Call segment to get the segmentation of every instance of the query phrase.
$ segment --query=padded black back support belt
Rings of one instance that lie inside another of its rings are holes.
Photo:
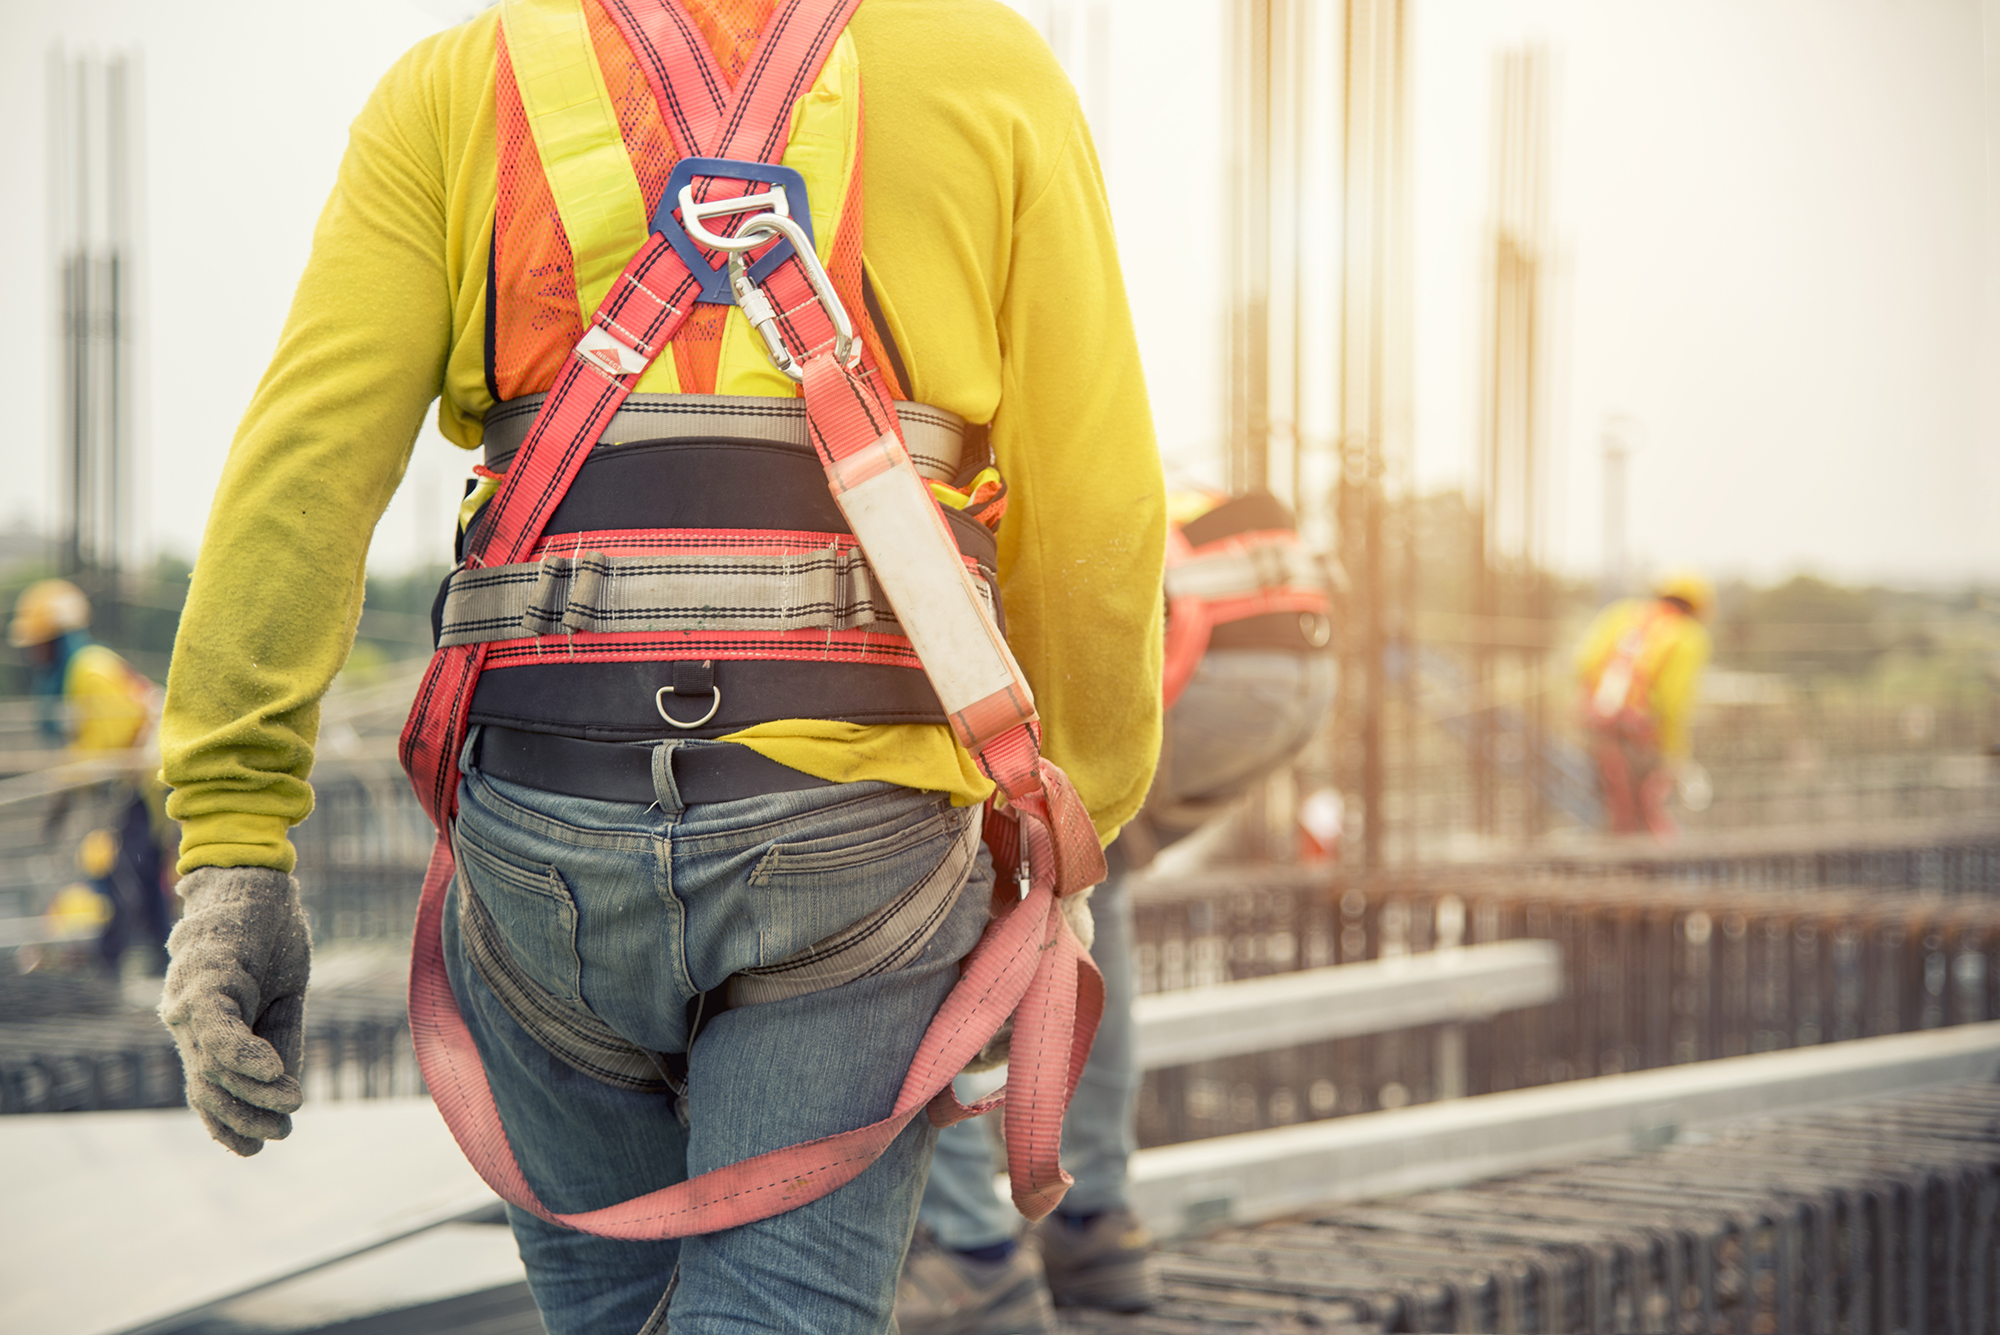
[[[627,443],[593,450],[547,524],[545,535],[624,529],[763,529],[845,534],[848,528],[827,487],[825,471],[811,448],[709,438]],[[997,568],[997,539],[984,525],[948,508],[941,510],[959,549],[990,572]]]
[[[921,668],[824,660],[708,659],[718,697],[666,696],[676,719],[696,720],[714,703],[716,713],[696,728],[672,727],[660,716],[657,691],[671,679],[672,660],[629,663],[552,662],[488,668],[482,673],[470,704],[469,721],[594,740],[631,741],[669,737],[716,738],[758,723],[789,718],[815,718],[864,724],[945,723],[943,711]],[[848,529],[828,489],[823,468],[810,447],[701,437],[602,445],[594,449],[549,520],[545,534],[648,529],[753,529],[845,534]],[[955,511],[944,509],[947,525],[962,552],[978,561],[992,586],[998,611],[997,542],[991,530]]]
[[[637,741],[670,737],[715,738],[776,718],[815,718],[866,724],[945,723],[944,714],[921,669],[819,660],[708,660],[719,699],[689,694],[667,695],[667,706],[678,719],[697,720],[714,702],[717,712],[705,724],[690,728],[669,727],[659,713],[659,688],[669,683],[674,665],[667,662],[542,664],[489,668],[482,674],[470,704],[470,721],[603,741]]]

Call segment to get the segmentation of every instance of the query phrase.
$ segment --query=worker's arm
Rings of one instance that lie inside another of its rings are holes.
[[[1676,762],[1691,754],[1691,719],[1696,701],[1700,676],[1711,656],[1711,639],[1705,627],[1692,617],[1677,617],[1674,637],[1653,676],[1650,701],[1656,724],[1661,755]]]
[[[998,536],[1009,640],[1037,695],[1047,755],[1067,771],[1106,841],[1143,805],[1160,739],[1161,581],[1165,536],[1164,488],[1139,359],[1098,164],[1079,113],[1049,177],[1018,213],[999,327],[1004,372],[992,443],[1012,499]]]
[[[285,832],[311,809],[310,774],[321,696],[347,657],[362,604],[366,553],[373,528],[400,480],[427,405],[438,395],[454,326],[453,283],[446,259],[446,203],[440,108],[426,42],[388,72],[357,120],[274,358],[241,421],[214,500],[176,641],[162,726],[163,776],[173,789],[168,812],[182,824],[181,871],[207,865],[291,869],[295,856]]]

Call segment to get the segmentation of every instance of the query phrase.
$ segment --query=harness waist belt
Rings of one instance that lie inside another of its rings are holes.
[[[597,742],[484,724],[476,750],[474,763],[490,777],[586,799],[651,804],[657,797],[652,772],[653,746]],[[737,800],[764,794],[831,786],[832,781],[812,776],[768,758],[744,745],[712,744],[674,747],[670,757],[675,785],[685,805]]]
[[[439,647],[555,634],[725,631],[766,632],[871,629],[883,634],[902,633],[893,612],[854,541],[834,535],[796,535],[753,531],[688,535],[661,533],[650,541],[628,538],[627,555],[590,546],[581,537],[574,552],[549,551],[533,562],[455,571],[448,581],[436,630]],[[995,576],[981,566],[973,588],[991,610]]]
[[[598,439],[598,448],[665,439],[714,439],[787,445],[812,453],[803,400],[743,395],[629,394]],[[919,473],[932,480],[953,483],[965,465],[983,461],[983,443],[976,440],[985,428],[970,426],[954,413],[929,405],[900,401],[895,405],[910,455]],[[503,472],[529,433],[546,395],[537,393],[511,399],[490,409],[485,421],[484,454],[486,467]],[[974,438],[977,448],[967,451],[968,437]]]

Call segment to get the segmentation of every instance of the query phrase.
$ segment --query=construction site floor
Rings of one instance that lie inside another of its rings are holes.
[[[2000,1331],[2000,1083],[1954,1085],[1741,1124],[1647,1150],[1440,1191],[1340,1205],[1166,1242],[1159,1253],[1167,1300],[1153,1312],[1129,1316],[1066,1309],[1062,1328],[1077,1335],[1276,1335],[1411,1331]],[[520,1279],[322,1324],[304,1324],[314,1282],[311,1276],[159,1335],[534,1335],[542,1329]],[[499,1223],[457,1225],[462,1256],[503,1257],[512,1250]],[[320,1277],[320,1292],[344,1287]]]

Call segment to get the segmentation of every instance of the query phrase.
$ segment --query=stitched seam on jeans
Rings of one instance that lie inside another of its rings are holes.
[[[541,900],[549,901],[558,908],[574,907],[566,886],[555,876],[552,864],[524,865],[515,861],[511,855],[495,852],[467,837],[459,841],[456,855],[462,865],[477,868],[513,889]]]
[[[668,1309],[678,1283],[679,1271],[677,1264],[658,1303],[637,1335],[664,1335],[668,1330]]]
[[[527,976],[509,954],[496,925],[475,891],[462,882],[460,921],[469,960],[504,1008],[545,1049],[581,1073],[610,1086],[635,1092],[664,1093],[671,1089],[654,1055],[625,1041],[595,1016],[563,1005]]]
[[[724,830],[696,833],[676,832],[675,845],[682,855],[735,852],[760,843],[782,843],[786,829],[817,824],[855,804],[907,800],[912,807],[945,807],[950,799],[937,792],[909,789],[878,780],[856,780],[782,794],[771,794],[766,797],[801,797],[825,802],[819,805]],[[901,817],[893,813],[883,814],[869,830],[901,825],[906,820],[930,820],[935,816]],[[844,836],[821,834],[809,836],[808,841]]]
[[[469,777],[477,778],[481,791],[476,801],[494,808],[496,816],[528,833],[575,848],[635,852],[649,849],[654,836],[645,829],[615,830],[595,830],[571,824],[561,819],[526,807],[503,794],[493,786],[496,781],[476,768]],[[601,803],[600,805],[622,805],[637,811],[647,810],[640,804]],[[563,801],[591,801],[564,797]]]
[[[770,978],[820,967],[835,968],[842,959],[865,953],[915,904],[927,897],[939,897],[937,885],[941,873],[962,847],[963,835],[944,851],[935,865],[893,900],[845,927],[779,961],[742,970],[747,975]]]
[[[934,828],[973,808],[948,808],[909,824],[886,821],[859,833],[865,835],[893,824],[897,827],[866,842],[823,851],[798,852],[793,845],[778,842],[760,859],[750,879],[752,886],[762,886],[774,877],[836,873],[882,861],[937,836]]]

